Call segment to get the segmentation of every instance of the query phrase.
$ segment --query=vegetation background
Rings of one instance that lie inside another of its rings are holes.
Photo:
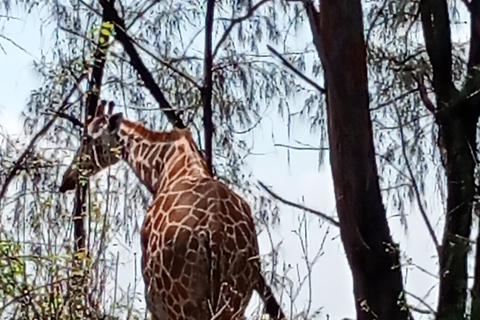
[[[138,233],[150,196],[123,163],[90,180],[83,226],[84,252],[73,237],[82,228],[73,220],[79,199],[77,194],[59,195],[58,182],[81,139],[83,117],[91,111],[85,93],[99,63],[95,59],[102,20],[117,11],[129,37],[122,41],[118,28],[107,50],[100,98],[113,100],[126,115],[159,130],[171,127],[154,88],[160,89],[178,116],[194,133],[218,176],[250,201],[257,224],[265,273],[290,319],[339,319],[346,316],[359,319],[480,319],[480,247],[476,246],[479,224],[477,208],[477,123],[480,112],[477,74],[480,61],[480,1],[412,0],[361,0],[160,1],[116,0],[112,10],[111,1],[57,0],[1,0],[0,5],[0,133],[0,319],[69,319],[78,316],[93,318],[143,319],[145,315],[139,258]],[[263,308],[255,296],[247,318],[258,319]],[[153,82],[137,67],[142,60]],[[86,69],[89,73],[84,82],[78,82]],[[132,56],[132,46],[139,55]]]

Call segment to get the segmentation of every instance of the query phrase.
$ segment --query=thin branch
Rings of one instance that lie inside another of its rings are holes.
[[[280,201],[285,204],[304,211],[314,214],[324,219],[328,222],[337,227],[340,227],[340,225],[337,221],[330,217],[326,214],[316,210],[307,207],[290,201],[283,198],[276,194],[268,188],[265,184],[260,181],[258,181],[259,185],[270,195],[275,199]]]
[[[182,77],[188,81],[198,89],[201,89],[201,87],[192,77],[176,68],[170,63],[158,57],[143,46],[133,39],[130,38],[133,44],[134,44],[152,58],[175,73]],[[115,54],[115,56],[121,58],[119,55]]]
[[[3,185],[0,192],[0,202],[6,194],[9,185],[15,176],[22,166],[25,160],[30,154],[37,141],[47,132],[54,123],[58,117],[58,115],[54,115],[54,117],[50,121],[46,123],[42,129],[34,136],[24,151],[17,160],[14,165],[10,172],[7,176]],[[73,104],[69,103],[67,102],[71,97],[77,90],[82,81],[86,78],[87,74],[83,73],[77,80],[76,82],[61,104],[57,111],[57,112],[61,112],[65,110]]]
[[[422,217],[427,227],[428,231],[437,251],[438,257],[440,257],[441,252],[439,243],[432,226],[425,209],[422,203],[422,198],[415,178],[410,163],[409,159],[407,155],[405,138],[402,121],[400,114],[397,107],[395,105],[395,109],[398,120],[401,143],[402,152],[404,159],[410,178],[414,192],[419,208]]]
[[[377,106],[373,107],[370,108],[370,111],[375,111],[385,107],[399,100],[403,99],[409,95],[417,91],[418,89],[418,88],[416,89],[412,89],[401,94],[385,102],[381,103],[380,102]]]
[[[83,123],[79,119],[74,116],[64,113],[65,112],[52,111],[51,113],[49,112],[45,112],[42,114],[49,115],[55,115],[59,118],[61,118],[67,120],[73,124],[75,126],[82,128],[84,127]]]
[[[414,298],[427,308],[432,314],[436,315],[436,311],[427,303],[421,298],[418,296],[410,292],[406,292],[406,294],[407,294]]]
[[[307,77],[297,69],[287,60],[277,51],[272,47],[269,45],[267,45],[268,50],[270,51],[282,61],[282,63],[294,73],[302,79],[311,85],[320,92],[324,94],[327,93],[325,89],[321,87],[312,80]]]
[[[277,143],[278,144],[274,144],[275,147],[281,147],[289,149],[307,151],[326,151],[330,149],[327,147],[304,147],[294,146]]]
[[[34,58],[36,61],[36,58],[34,56],[21,46],[16,43],[16,42],[9,38],[1,34],[0,33],[0,38],[2,38],[7,41],[9,42],[20,50]]]
[[[236,25],[250,18],[255,12],[257,10],[264,4],[270,1],[271,0],[262,0],[250,8],[247,13],[243,16],[232,20],[231,23],[225,31],[216,46],[213,53],[213,57],[217,56],[218,51],[223,43]]]
[[[420,97],[423,103],[428,110],[434,114],[436,114],[437,109],[436,107],[428,96],[427,90],[424,84],[423,75],[423,74],[418,75],[420,76],[415,76],[413,77],[416,81],[418,85],[418,89],[420,93]]]

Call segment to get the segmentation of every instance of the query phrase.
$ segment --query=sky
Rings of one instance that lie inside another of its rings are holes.
[[[290,166],[287,161],[286,149],[275,147],[275,143],[291,144],[294,139],[313,145],[318,145],[318,137],[307,128],[296,125],[291,142],[288,138],[285,122],[277,115],[275,110],[271,110],[258,128],[251,133],[249,138],[255,142],[254,152],[260,154],[248,156],[247,163],[255,178],[272,187],[273,191],[289,200],[301,202],[308,206],[333,216],[335,211],[335,202],[333,190],[333,183],[328,162],[319,170],[318,165],[318,155],[311,151],[291,151]],[[6,21],[0,17],[0,34],[13,39],[29,53],[27,54],[4,39],[0,38],[0,43],[6,52],[0,51],[0,131],[21,137],[22,125],[20,114],[25,108],[31,90],[39,86],[39,80],[33,72],[32,61],[41,57],[41,52],[49,49],[48,40],[42,38],[39,19],[24,20],[24,15],[14,10],[11,15],[21,19]],[[308,222],[308,250],[312,258],[319,249],[325,236],[323,254],[313,268],[311,299],[313,308],[323,307],[320,319],[332,319],[355,318],[355,313],[351,275],[337,228],[320,223],[313,215],[305,215]],[[400,249],[414,263],[434,274],[437,274],[437,261],[434,255],[434,248],[416,206],[408,207],[404,208],[409,218],[409,230],[407,235],[397,218],[389,218],[390,226],[394,240],[400,243]],[[272,231],[273,243],[283,242],[279,253],[281,262],[294,267],[299,266],[303,275],[305,271],[299,239],[295,232],[305,214],[296,209],[280,204],[281,224]],[[403,272],[406,290],[424,299],[435,309],[437,292],[436,279],[417,268],[407,267]],[[126,263],[119,271],[119,278],[125,287],[133,278],[133,258],[135,253],[140,256],[138,243],[127,250],[114,247],[109,249],[113,252],[120,251],[120,260]],[[432,189],[428,187],[425,197],[436,233],[441,239],[443,204],[438,201]],[[298,312],[309,302],[309,290],[303,289],[294,305]],[[264,231],[259,237],[261,254],[266,254],[271,250],[270,239]],[[415,299],[407,296],[409,303],[424,309]],[[283,299],[287,312],[291,309],[290,303]],[[141,281],[137,290],[141,294],[143,289]],[[387,215],[391,217],[397,213],[389,210]],[[416,319],[428,319],[428,317],[416,315]],[[252,304],[259,303],[254,297]],[[291,278],[295,274],[290,272]]]

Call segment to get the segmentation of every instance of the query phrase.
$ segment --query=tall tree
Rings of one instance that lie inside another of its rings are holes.
[[[385,210],[381,197],[373,141],[372,126],[369,111],[369,100],[366,55],[366,48],[363,33],[362,8],[360,0],[322,0],[319,12],[315,8],[313,2],[306,2],[306,9],[314,38],[322,63],[325,74],[327,114],[331,166],[342,240],[352,272],[357,313],[357,319],[409,319],[410,315],[406,303],[403,287],[398,248],[391,238]]]

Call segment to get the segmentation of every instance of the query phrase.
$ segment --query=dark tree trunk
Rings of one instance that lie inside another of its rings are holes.
[[[472,32],[468,70],[468,76],[463,90],[459,92],[454,86],[452,78],[452,54],[451,35],[447,1],[422,0],[420,4],[421,19],[426,46],[433,72],[433,86],[438,104],[435,116],[439,131],[439,141],[444,157],[443,162],[446,170],[447,186],[447,203],[444,232],[440,257],[440,276],[437,318],[443,320],[464,319],[467,312],[466,308],[468,273],[467,264],[468,253],[470,249],[470,235],[472,220],[472,208],[474,196],[476,190],[474,176],[477,149],[476,144],[476,126],[478,119],[478,94],[471,94],[478,88],[476,67],[480,61],[478,29],[479,25],[474,16],[478,6],[478,1],[474,0],[470,6],[472,13]],[[475,302],[475,293],[471,293]]]
[[[469,58],[469,63],[468,67],[469,71],[469,83],[465,86],[472,92],[476,91],[479,86],[479,75],[478,66],[480,63],[480,0],[472,0],[469,8],[471,13],[471,36]],[[480,222],[476,244],[476,254],[474,274],[474,282],[472,290],[472,300],[471,319],[480,319]],[[476,99],[472,101],[470,106],[473,110],[477,110],[477,114],[474,114],[475,124],[476,125],[478,118],[478,111],[480,108],[480,103],[477,93]],[[476,145],[475,143],[473,150],[477,151]]]
[[[405,300],[397,245],[392,241],[380,192],[374,149],[371,122],[369,111],[368,84],[366,64],[366,48],[363,34],[362,9],[360,0],[321,0],[320,14],[314,9],[312,4],[306,4],[315,43],[320,55],[325,74],[327,88],[327,109],[331,165],[342,240],[352,272],[357,313],[357,320],[384,319],[411,319]]]

